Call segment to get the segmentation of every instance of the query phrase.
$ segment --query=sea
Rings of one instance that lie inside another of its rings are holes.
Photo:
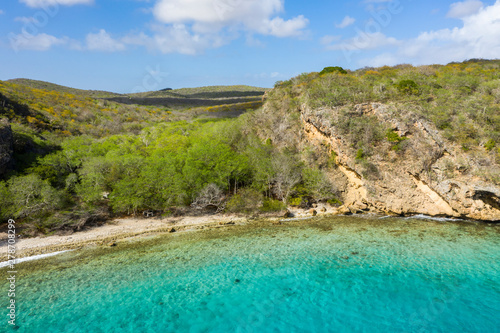
[[[36,260],[17,263],[15,287],[15,324],[9,323],[9,267],[1,267],[0,300],[3,314],[0,318],[0,332],[52,333],[63,332],[107,333],[114,332],[243,332],[384,332],[480,332],[491,333],[500,332],[500,225],[475,221],[438,219],[421,216],[410,218],[370,216],[338,216],[289,221],[277,226],[265,221],[200,231],[189,231],[145,237],[120,242],[114,247],[95,246],[67,252]]]

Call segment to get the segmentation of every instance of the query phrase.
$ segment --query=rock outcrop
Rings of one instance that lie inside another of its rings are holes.
[[[0,119],[0,177],[3,176],[11,164],[13,159],[13,136],[11,128],[9,123],[7,119]]]
[[[394,146],[387,139],[374,147],[365,166],[356,159],[356,142],[351,142],[348,136],[341,134],[337,125],[340,110],[336,108],[313,110],[304,105],[300,107],[303,134],[302,139],[317,147],[326,147],[335,158],[337,170],[343,177],[336,176],[334,183],[339,184],[344,204],[350,211],[369,211],[400,215],[423,214],[434,216],[449,216],[494,221],[500,221],[500,187],[481,177],[485,162],[465,152],[459,147],[442,138],[439,131],[422,117],[407,111],[402,118],[397,106],[377,103],[355,105],[348,111],[357,117],[374,116],[384,126],[390,128],[401,137],[405,137],[405,146],[400,152],[390,148]],[[498,168],[498,164],[486,162],[486,166]],[[366,171],[366,167],[369,163],[371,173]]]

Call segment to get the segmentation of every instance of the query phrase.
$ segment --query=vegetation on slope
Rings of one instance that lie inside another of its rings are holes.
[[[13,122],[27,126],[41,133],[51,133],[66,136],[85,134],[98,137],[104,135],[128,132],[136,132],[148,124],[171,120],[171,111],[163,107],[148,107],[133,105],[124,105],[104,100],[61,92],[38,89],[23,85],[0,81],[0,114]]]
[[[139,214],[150,209],[161,215],[176,214],[190,207],[237,212],[251,212],[283,209],[285,203],[305,206],[320,200],[338,204],[339,190],[330,180],[335,168],[335,156],[328,155],[328,147],[309,146],[302,138],[301,113],[304,107],[312,109],[351,143],[357,162],[363,164],[368,176],[376,177],[376,167],[370,160],[371,149],[379,144],[398,154],[405,150],[408,140],[371,116],[359,117],[352,106],[360,103],[379,102],[396,105],[401,114],[393,117],[406,117],[411,113],[432,121],[447,140],[458,144],[465,151],[480,151],[500,160],[500,61],[470,61],[466,63],[415,67],[406,65],[346,71],[333,67],[321,73],[303,74],[286,82],[278,82],[275,88],[267,94],[265,107],[231,119],[187,119],[179,122],[179,114],[164,107],[128,105],[58,92],[36,89],[10,83],[0,83],[1,113],[10,119],[16,138],[17,153],[26,163],[18,163],[15,169],[0,182],[1,220],[13,217],[22,220],[28,233],[49,232],[63,228],[74,229],[112,215]],[[192,109],[192,114],[230,111],[235,105],[226,102],[228,90],[221,92],[198,90],[163,91],[139,98],[146,100],[169,95],[185,100],[187,95],[210,99],[214,104]],[[245,105],[240,112],[259,107],[256,100],[254,105]],[[332,118],[331,108],[340,109],[338,118]]]
[[[302,182],[301,197],[312,197],[320,192],[324,199],[336,199],[332,189],[324,190],[325,176],[316,168],[309,168],[296,157],[296,151],[279,150],[255,135],[255,117],[250,113],[235,119],[214,119],[178,121],[167,111],[160,108],[126,105],[53,91],[47,91],[9,83],[2,83],[0,87],[4,103],[2,114],[10,119],[16,141],[14,145],[16,165],[0,184],[0,199],[3,204],[0,210],[2,220],[13,217],[24,223],[26,233],[49,232],[61,229],[76,229],[88,223],[99,221],[111,215],[138,214],[150,209],[159,214],[174,214],[188,207],[222,209],[247,212],[280,210],[291,196],[296,185]],[[234,110],[235,105],[222,105],[206,108],[207,114]],[[258,107],[250,102],[242,105],[241,112]],[[123,112],[134,112],[135,119],[127,121]],[[94,128],[91,119],[105,119]]]
[[[356,156],[356,163],[361,164],[364,177],[378,178],[376,164],[384,161],[405,162],[407,149],[418,146],[412,139],[394,131],[396,124],[401,128],[413,126],[416,121],[424,120],[432,124],[431,128],[452,146],[458,146],[462,160],[456,165],[450,164],[446,172],[452,176],[454,172],[463,173],[472,172],[482,180],[500,185],[500,61],[472,60],[461,63],[414,67],[410,65],[399,65],[394,67],[366,68],[355,71],[340,71],[334,67],[320,73],[306,73],[284,82],[277,82],[275,89],[268,94],[267,106],[278,113],[272,128],[290,127],[292,116],[297,117],[300,112],[310,112],[327,128],[333,128],[337,135],[352,145],[349,155]],[[421,162],[426,170],[445,152],[420,147]],[[370,109],[369,103],[385,104],[388,118],[384,121],[377,116],[363,112],[363,108]],[[275,143],[287,146],[300,144],[301,139],[298,135],[275,139],[276,134],[269,132],[264,134],[273,138]],[[386,146],[397,154],[388,154]],[[434,173],[428,171],[429,177],[430,182]],[[471,163],[477,166],[471,169]]]
[[[87,97],[98,98],[104,98],[108,97],[119,96],[120,94],[105,91],[95,90],[85,90],[67,87],[43,81],[28,79],[13,79],[6,82],[26,86],[34,89],[38,89],[56,92],[65,93]]]
[[[300,98],[299,103],[306,103],[310,108],[337,107],[371,102],[396,103],[403,109],[409,109],[433,122],[446,138],[453,142],[457,142],[466,150],[476,147],[490,147],[500,143],[500,61],[490,61],[472,60],[462,63],[453,63],[445,66],[437,65],[414,67],[410,65],[401,65],[393,67],[366,68],[352,72],[342,72],[338,70],[304,74],[285,82],[278,82],[277,87],[290,89],[292,96]]]
[[[230,111],[230,115],[236,116],[241,114],[241,110],[256,109],[262,106],[262,97],[267,89],[248,86],[207,86],[209,87],[172,89],[165,89],[157,91],[139,93],[110,97],[108,100],[125,104],[132,104],[150,106],[160,106],[167,107],[173,110],[179,110],[196,113],[211,111],[221,105],[225,105],[224,109],[218,111]]]

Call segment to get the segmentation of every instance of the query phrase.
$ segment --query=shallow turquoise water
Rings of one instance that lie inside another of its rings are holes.
[[[17,332],[315,332],[500,332],[500,247],[499,226],[471,223],[457,223],[395,218],[378,219],[340,217],[336,218],[292,222],[279,226],[239,226],[209,231],[172,234],[129,243],[121,243],[115,248],[96,248],[70,252],[34,262],[18,264],[17,301],[18,305]],[[0,295],[0,304],[7,304],[6,291]],[[11,329],[4,318],[0,331]],[[4,292],[8,287],[2,280],[1,287]]]

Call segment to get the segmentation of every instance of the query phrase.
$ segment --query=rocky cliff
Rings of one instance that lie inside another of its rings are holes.
[[[299,107],[302,130],[300,137],[301,141],[327,151],[333,156],[337,167],[330,174],[333,182],[339,188],[344,210],[380,212],[399,215],[424,214],[435,216],[447,216],[496,221],[500,221],[500,187],[485,176],[493,171],[497,172],[499,167],[494,157],[480,151],[466,152],[458,146],[443,139],[434,125],[408,110],[401,110],[395,104],[366,103],[348,107],[312,109],[305,104]],[[358,147],[356,140],[362,140],[364,135],[370,140],[376,140],[374,135],[368,132],[373,130],[366,126],[364,134],[361,130],[361,137],[348,134],[349,130],[342,129],[342,122],[350,118],[360,119],[361,123],[368,120],[377,122],[383,128],[388,128],[384,138],[379,137],[377,142],[372,145],[368,154]]]
[[[13,136],[11,128],[9,123],[7,119],[0,119],[0,177],[6,172],[7,168],[11,165],[13,157]]]

